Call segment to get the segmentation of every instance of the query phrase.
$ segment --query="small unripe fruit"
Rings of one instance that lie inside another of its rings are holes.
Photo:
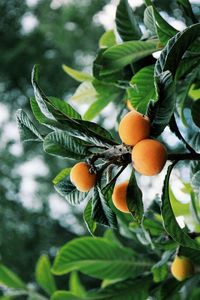
[[[78,190],[82,192],[87,192],[95,185],[96,181],[96,174],[91,174],[89,170],[90,168],[90,167],[87,163],[83,162],[79,162],[81,163],[77,163],[71,170],[70,174],[70,178],[71,182],[75,185]]]
[[[117,209],[125,213],[129,213],[129,210],[127,204],[126,199],[128,183],[127,181],[116,185],[115,185],[112,196],[113,203]]]
[[[191,276],[194,274],[194,266],[189,258],[181,256],[176,256],[171,266],[171,272],[172,274],[177,280],[182,281]]]
[[[132,110],[132,111],[126,114],[122,119],[119,125],[119,135],[123,143],[132,146],[136,145],[138,142],[149,137],[150,131],[150,121],[148,117],[143,115],[135,110]]]
[[[160,173],[164,166],[166,162],[167,158],[167,153],[166,149],[163,144],[162,144],[158,141],[151,139],[145,139],[136,144],[132,151],[132,157],[133,165],[136,171],[143,175],[152,176],[157,174]]]

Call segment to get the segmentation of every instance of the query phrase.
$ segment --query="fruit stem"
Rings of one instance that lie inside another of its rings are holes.
[[[200,154],[196,153],[169,153],[168,156],[168,160],[176,161],[183,160],[200,160]]]

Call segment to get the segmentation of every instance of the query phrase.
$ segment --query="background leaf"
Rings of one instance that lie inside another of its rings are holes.
[[[0,284],[6,287],[7,287],[15,289],[26,289],[26,286],[24,282],[13,272],[5,266],[2,264],[0,264]]]
[[[84,297],[86,295],[86,291],[84,287],[81,282],[77,272],[75,271],[73,271],[70,275],[69,284],[70,292],[75,295],[77,296]]]
[[[49,260],[47,256],[46,255],[42,255],[39,259],[36,266],[36,278],[37,282],[42,289],[49,295],[52,295],[56,290],[56,285],[53,277],[51,271],[51,265]]]
[[[71,77],[76,80],[81,82],[86,81],[91,81],[93,78],[90,74],[73,69],[68,66],[64,64],[63,63],[62,67],[65,72],[66,73]]]

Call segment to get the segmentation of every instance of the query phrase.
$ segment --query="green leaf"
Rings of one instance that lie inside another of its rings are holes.
[[[157,37],[157,33],[156,29],[155,20],[154,18],[152,6],[149,6],[145,9],[144,14],[144,23],[146,27],[149,31],[151,36],[153,37]]]
[[[65,72],[74,79],[80,82],[87,81],[91,81],[93,78],[90,74],[73,69],[68,66],[64,64],[63,63],[62,67]]]
[[[181,282],[173,278],[168,278],[170,279],[165,280],[161,286],[160,285],[159,290],[157,296],[159,300],[173,299],[173,298],[176,294],[183,286],[185,283],[185,281],[183,281]],[[175,299],[177,299],[176,297]]]
[[[95,101],[97,96],[97,93],[92,83],[93,82],[87,81],[83,81],[78,87],[73,95],[69,100],[78,103],[91,103]]]
[[[104,48],[99,50],[95,59],[93,62],[93,74],[96,79],[106,82],[113,82],[111,83],[118,81],[118,80],[122,80],[123,77],[122,70],[118,71],[118,70],[115,72],[110,73],[112,74],[102,74],[102,71],[104,67],[103,65],[104,57],[103,59],[103,54],[106,50],[106,48]]]
[[[140,223],[141,223],[143,217],[144,211],[142,197],[142,193],[140,189],[137,184],[134,171],[132,171],[128,186],[127,191],[127,203],[129,210],[134,218],[135,219]]]
[[[152,101],[149,104],[147,114],[150,119],[151,123],[151,135],[155,137],[159,136],[163,131],[165,128],[169,123],[174,112],[175,106],[175,89],[171,74],[169,71],[165,71],[157,77],[156,76],[156,80],[158,95],[158,99],[156,102]]]
[[[22,141],[42,141],[43,139],[42,135],[41,135],[37,129],[30,120],[25,112],[21,109],[19,109],[18,111],[17,109],[16,117],[19,130],[20,134],[20,137]]]
[[[94,194],[92,200],[92,218],[98,223],[113,228],[117,228],[117,221],[115,213],[112,210],[109,205],[109,198],[111,197],[113,188],[108,185],[101,191],[99,187],[94,188]]]
[[[200,129],[200,99],[198,100],[197,100],[194,102],[193,103],[191,111],[193,120],[196,126],[198,126]]]
[[[158,76],[165,71],[168,70],[171,72],[173,77],[175,77],[176,71],[183,55],[186,51],[191,45],[200,35],[200,24],[196,24],[186,28],[186,29],[181,32],[178,32],[175,36],[170,39],[165,47],[161,53],[161,54],[155,65],[155,76]]]
[[[79,300],[86,299],[75,295],[70,292],[66,291],[56,291],[51,298],[51,300]]]
[[[127,88],[127,96],[131,103],[134,108],[140,112],[140,113],[145,114],[147,109],[147,106],[150,100],[156,100],[157,96],[155,87],[154,82],[154,75],[153,77],[154,71],[154,66],[149,66],[144,68],[143,68],[133,76],[130,82],[131,88]]]
[[[93,84],[97,92],[97,100],[90,105],[83,118],[86,120],[90,120],[97,116],[101,111],[104,108],[111,102],[113,102],[119,98],[120,94],[120,90],[113,85],[98,81],[99,80],[95,80],[94,79]]]
[[[84,297],[86,295],[86,291],[84,287],[81,282],[77,272],[75,271],[73,271],[70,275],[69,284],[70,292],[75,295],[77,296]]]
[[[39,259],[36,266],[36,278],[37,282],[42,289],[49,295],[52,295],[56,290],[56,285],[53,277],[51,271],[51,267],[50,262],[47,256],[46,255],[42,255]]]
[[[168,41],[171,38],[175,35],[176,35],[178,31],[174,28],[168,23],[163,18],[158,12],[156,8],[154,6],[150,6],[152,7],[149,7],[149,10],[153,11],[151,12],[154,17],[154,21],[155,23],[157,34],[161,43],[165,45]]]
[[[158,46],[158,42],[157,40],[155,40],[150,41],[131,41],[125,42],[119,45],[113,46],[107,49],[103,54],[102,65],[102,69],[101,74],[104,75],[111,73],[112,73],[121,69],[127,65],[135,62],[153,53],[154,52],[159,50]]]
[[[128,248],[120,247],[116,244],[111,242],[106,239],[102,238],[86,237],[78,238],[71,241],[61,248],[56,257],[53,267],[53,273],[57,275],[67,274],[72,271],[77,270],[89,276],[101,279],[106,279],[127,278],[136,274],[143,273],[145,268],[147,266],[147,262],[139,261],[134,257],[134,253]]]
[[[13,272],[12,271],[2,264],[0,264],[0,285],[10,288],[17,289],[26,289],[26,286],[24,282]]]
[[[49,119],[43,115],[36,101],[32,97],[31,102],[31,104],[32,110],[37,120],[42,124],[53,129],[59,129],[67,131],[70,136],[72,136],[80,138],[88,142],[89,142],[98,147],[107,146],[111,145],[116,144],[114,141],[106,137],[107,136],[112,136],[106,130],[97,124],[81,120],[77,120],[71,119],[69,118],[64,121],[64,123],[60,123],[59,121]]]
[[[31,77],[32,82],[33,90],[34,88],[35,99],[39,107],[42,114],[47,118],[51,120],[56,120],[51,110],[51,108],[49,105],[49,100],[40,88],[37,81],[38,81],[39,73],[39,65],[35,65],[32,71],[32,79]]]
[[[184,12],[185,16],[189,18],[192,21],[190,22],[197,23],[198,23],[198,19],[196,17],[193,12],[192,7],[189,1],[190,0],[177,0],[177,2]]]
[[[140,39],[141,35],[141,31],[137,22],[136,18],[132,9],[129,5],[128,0],[120,0],[119,4],[117,7],[116,16],[116,20],[115,18],[117,30],[119,34],[123,41],[127,41],[136,40]]]
[[[124,299],[129,300],[145,300],[148,298],[149,292],[149,288],[152,282],[152,278],[151,275],[147,274],[148,275],[143,275],[143,276],[130,279],[124,281],[120,281],[110,285],[102,289],[93,292],[93,291],[88,293],[88,295],[89,299],[93,299],[98,300],[96,299],[111,300],[120,300]]]
[[[71,182],[69,177],[66,177],[60,181],[59,182],[58,184],[54,185],[55,188],[57,192],[67,200],[70,204],[75,206],[79,204],[85,199],[88,194],[88,193],[78,191],[74,185]]]
[[[162,198],[162,203],[161,210],[165,229],[167,232],[176,242],[185,247],[188,247],[196,250],[200,250],[200,245],[194,240],[182,229],[180,227],[174,215],[170,201],[169,192],[169,180],[172,170],[176,163],[172,163],[168,168],[167,174],[165,178],[163,189]]]
[[[95,221],[93,220],[92,215],[92,200],[89,200],[85,208],[83,215],[84,221],[86,225],[88,230],[92,236],[96,233],[95,232],[97,225]]]
[[[168,277],[168,266],[167,264],[171,257],[173,252],[171,251],[167,251],[163,253],[162,258],[162,259],[153,266],[151,270],[153,274],[153,279],[156,283],[160,282],[164,280]]]
[[[52,106],[62,114],[67,117],[69,117],[73,119],[81,119],[81,117],[79,113],[70,105],[63,100],[59,99],[55,97],[48,97],[49,100]]]
[[[106,48],[116,45],[116,39],[115,34],[113,30],[109,30],[105,32],[101,37],[99,41],[99,47],[102,48]]]
[[[62,170],[61,170],[53,180],[54,181],[52,181],[54,185],[58,184],[63,178],[70,175],[71,169],[72,168],[66,168]]]
[[[74,137],[68,136],[68,132],[62,131],[55,131],[50,133],[45,137],[43,145],[44,149],[44,151],[50,154],[54,155],[59,156],[76,159],[82,159],[91,154],[90,153],[88,149],[88,147],[92,145],[90,144],[89,144],[80,139]]]

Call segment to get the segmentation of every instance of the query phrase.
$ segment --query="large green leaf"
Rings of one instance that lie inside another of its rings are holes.
[[[94,194],[92,200],[92,217],[97,223],[114,228],[117,228],[117,221],[115,213],[112,210],[109,205],[109,198],[111,197],[113,188],[109,185],[102,190],[98,187],[97,186],[94,190]]]
[[[141,59],[149,55],[158,50],[159,50],[158,45],[158,41],[156,40],[152,40],[150,41],[131,41],[125,42],[119,45],[113,46],[109,48],[103,53],[102,62],[101,61],[102,67],[101,74],[103,75],[115,72],[123,68],[127,65],[136,62]]]
[[[127,190],[127,203],[129,210],[132,214],[135,220],[136,220],[140,223],[141,223],[143,216],[144,211],[142,197],[142,193],[140,189],[137,184],[134,171],[132,171]]]
[[[90,74],[73,69],[68,66],[64,64],[63,63],[62,67],[65,72],[74,79],[81,82],[86,81],[91,81],[93,78]]]
[[[196,250],[200,250],[200,244],[199,244],[194,240],[182,229],[180,227],[174,215],[170,201],[169,192],[169,180],[172,170],[176,163],[172,163],[168,168],[167,174],[165,178],[163,189],[162,198],[162,203],[161,210],[165,229],[170,236],[177,242],[181,245],[185,247],[188,247]]]
[[[92,200],[90,199],[87,204],[84,211],[83,215],[84,221],[87,227],[87,228],[91,235],[94,235],[95,233],[95,232],[97,225],[95,221],[93,220],[92,215]]]
[[[134,257],[134,253],[128,248],[121,247],[116,244],[111,242],[106,239],[102,238],[86,237],[78,238],[72,241],[71,241],[61,248],[56,257],[53,267],[53,273],[59,275],[65,274],[72,271],[77,270],[87,275],[97,278],[102,279],[106,279],[127,278],[134,275],[143,273],[146,266],[147,268],[147,262],[139,260]]]
[[[157,33],[156,29],[155,20],[154,18],[152,6],[147,6],[147,7],[144,12],[144,24],[148,30],[149,31],[149,35],[153,37],[157,37]]]
[[[129,5],[128,0],[120,0],[119,4],[117,7],[116,16],[116,20],[115,18],[117,30],[119,34],[123,41],[127,41],[136,40],[140,39],[141,35],[141,31],[133,11]]]
[[[36,266],[36,278],[37,282],[42,289],[49,295],[52,295],[56,290],[56,286],[54,278],[52,275],[51,271],[51,267],[50,262],[47,256],[46,255],[42,255],[39,259]]]
[[[76,189],[76,188],[71,182],[69,177],[65,177],[64,179],[60,180],[58,184],[54,185],[55,188],[57,192],[63,196],[71,205],[77,205],[81,203],[86,197],[89,194],[87,193],[81,192]]]
[[[59,156],[76,159],[82,159],[89,155],[90,151],[88,149],[89,146],[92,146],[82,140],[68,135],[68,132],[62,131],[55,131],[50,133],[45,137],[43,145],[44,149],[44,151],[50,154],[54,155]]]
[[[22,141],[42,141],[43,139],[42,135],[40,133],[34,125],[30,120],[25,112],[21,109],[19,109],[16,114],[17,122],[20,134],[20,137]]]
[[[144,68],[143,68],[133,76],[130,82],[131,88],[127,88],[127,96],[131,103],[134,108],[140,112],[140,113],[145,114],[147,109],[147,106],[150,100],[156,100],[157,96],[155,87],[154,82],[154,75],[153,77],[154,71],[154,66],[149,66]]]
[[[10,288],[17,289],[26,289],[26,286],[24,282],[13,272],[12,271],[2,264],[0,264],[0,285]]]

